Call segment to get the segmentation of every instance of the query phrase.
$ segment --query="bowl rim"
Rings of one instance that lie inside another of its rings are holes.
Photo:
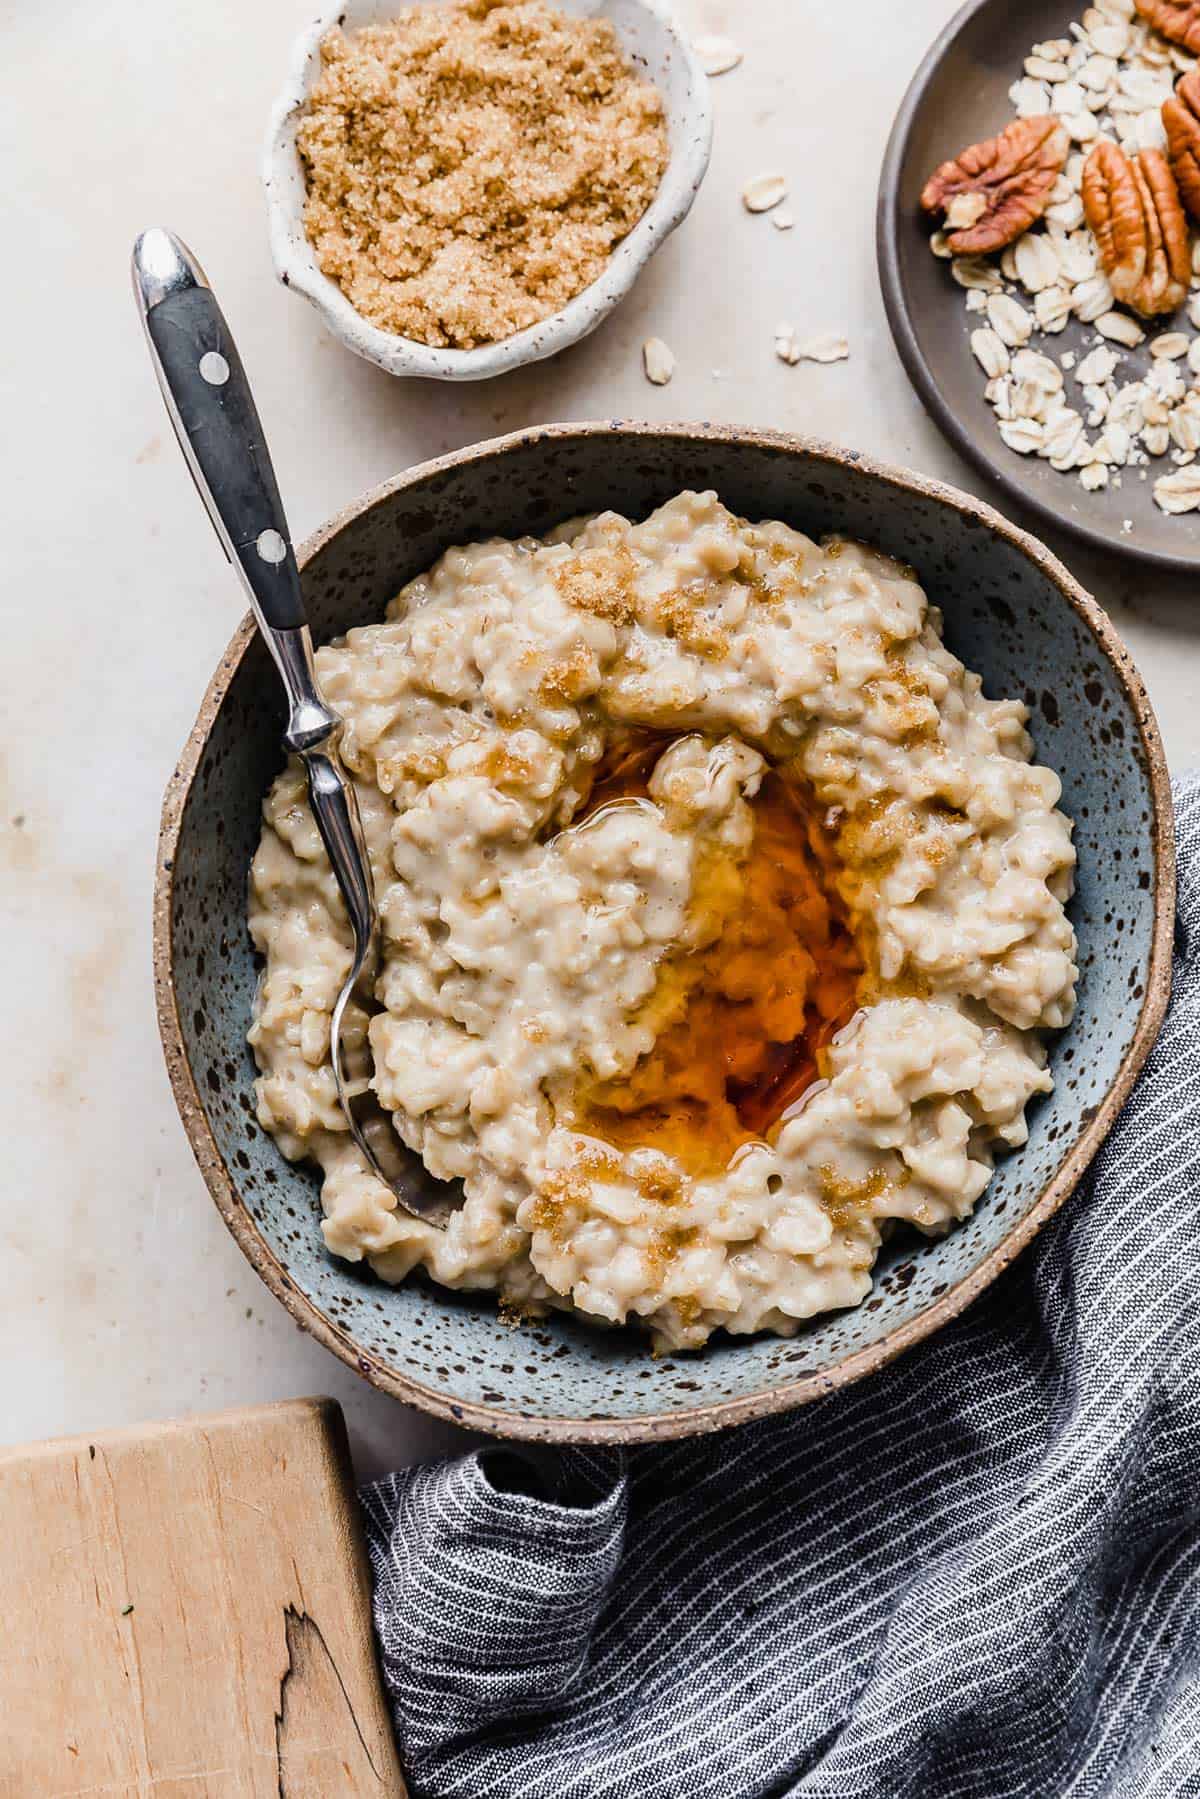
[[[350,350],[392,375],[456,381],[487,379],[556,354],[590,333],[628,293],[645,265],[689,213],[710,164],[714,116],[709,82],[668,0],[626,0],[654,23],[688,74],[687,102],[668,115],[668,160],[656,191],[641,218],[611,252],[600,274],[555,312],[507,338],[469,350],[436,347],[380,329],[358,312],[336,283],[320,271],[308,240],[293,241],[294,211],[285,187],[299,157],[293,141],[293,119],[308,98],[310,61],[324,35],[345,16],[345,0],[327,0],[319,15],[293,41],[285,80],[272,107],[261,159],[261,177],[266,199],[270,250],[277,280],[313,304],[329,331]]]
[[[1002,536],[1051,580],[1090,632],[1124,689],[1138,726],[1151,791],[1154,870],[1154,922],[1145,991],[1134,1037],[1104,1098],[1032,1207],[967,1276],[912,1319],[827,1370],[809,1372],[746,1395],[635,1417],[541,1416],[447,1396],[372,1356],[297,1286],[273,1252],[241,1197],[214,1137],[186,1051],[173,982],[172,894],[174,862],[182,821],[213,722],[256,631],[250,614],[239,624],[206,689],[199,712],[164,797],[157,855],[153,915],[154,984],[159,1028],[175,1100],[200,1171],[229,1230],[262,1280],[303,1328],[379,1390],[439,1418],[493,1435],[534,1441],[619,1444],[680,1439],[798,1408],[871,1374],[954,1318],[1003,1272],[1073,1191],[1120,1109],[1158,1034],[1170,992],[1175,890],[1173,813],[1168,769],[1155,715],[1139,673],[1106,613],[1044,545],[988,505],[947,484],[826,441],[771,430],[708,424],[656,424],[616,420],[546,425],[489,439],[414,466],[351,500],[306,539],[297,555],[301,571],[344,527],[391,495],[441,474],[498,457],[533,443],[622,433],[699,445],[713,441],[773,449],[859,470],[906,494],[934,500]]]
[[[900,197],[901,177],[914,125],[925,104],[927,91],[952,46],[979,14],[992,7],[999,11],[998,0],[965,0],[932,41],[906,87],[891,128],[882,161],[876,197],[875,226],[876,263],[884,309],[895,348],[918,399],[953,448],[1013,502],[1092,549],[1176,574],[1196,574],[1200,555],[1195,549],[1157,549],[1095,523],[1087,516],[1056,509],[1055,504],[1024,485],[997,451],[1003,444],[970,431],[945,393],[936,366],[922,349],[901,268],[900,237],[907,216],[902,211]]]

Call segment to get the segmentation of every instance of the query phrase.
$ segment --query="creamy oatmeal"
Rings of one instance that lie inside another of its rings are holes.
[[[715,1330],[793,1332],[806,1317],[863,1299],[882,1238],[898,1219],[937,1235],[968,1214],[988,1181],[996,1148],[1024,1141],[1026,1102],[1051,1086],[1041,1033],[1067,1024],[1074,1004],[1074,934],[1064,912],[1075,859],[1056,775],[1034,763],[1021,702],[992,699],[941,642],[939,618],[910,570],[851,541],[814,542],[780,523],[748,524],[710,494],[683,493],[637,525],[609,512],[534,539],[456,547],[400,593],[385,617],[317,653],[324,691],[346,719],[344,754],[359,789],[386,941],[370,1037],[379,1097],[434,1176],[464,1183],[466,1202],[443,1233],[404,1214],[359,1157],[340,1115],[328,1054],[330,1009],[350,961],[350,931],[293,761],[272,786],[251,875],[250,930],[266,961],[252,1025],[259,1117],[290,1158],[314,1157],[323,1170],[324,1235],[331,1250],[398,1282],[418,1266],[449,1287],[490,1289],[522,1314],[562,1305],[605,1323],[643,1323],[662,1347],[697,1347]]]

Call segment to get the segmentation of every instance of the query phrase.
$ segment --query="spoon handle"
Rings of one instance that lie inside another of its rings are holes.
[[[162,228],[152,228],[139,236],[133,251],[133,280],[155,368],[179,442],[226,554],[238,569],[264,633],[299,630],[306,622],[297,568],[276,479],[249,383],[223,314],[199,264],[181,240]]]
[[[342,722],[319,691],[297,567],[277,483],[250,386],[230,331],[198,261],[176,235],[157,226],[139,235],[132,256],[133,283],[158,379],[178,440],[222,545],[241,578],[260,629],[282,678],[289,703],[284,745],[304,759],[314,816],[349,913],[359,959],[368,956],[376,922],[373,888],[356,797],[336,750]]]

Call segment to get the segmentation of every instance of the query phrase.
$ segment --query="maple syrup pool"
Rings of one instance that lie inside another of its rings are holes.
[[[580,1087],[574,1128],[626,1150],[651,1147],[674,1157],[690,1175],[718,1174],[744,1144],[761,1140],[797,1109],[821,1072],[822,1051],[855,1014],[864,961],[836,887],[838,860],[835,836],[803,777],[771,767],[749,801],[755,831],[747,861],[734,868],[724,861],[702,868],[692,906],[693,922],[704,947],[667,959],[659,975],[656,1010],[665,1004],[669,1023],[629,1075]],[[653,767],[675,738],[639,731],[604,757],[588,800],[572,824],[577,825],[613,806],[645,803]]]

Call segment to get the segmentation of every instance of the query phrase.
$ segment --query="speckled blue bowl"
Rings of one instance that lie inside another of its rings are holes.
[[[951,489],[827,445],[727,428],[615,425],[558,426],[504,438],[422,466],[371,492],[309,541],[300,557],[309,612],[318,641],[379,617],[395,590],[453,542],[542,531],[571,514],[611,506],[637,518],[682,488],[714,487],[737,513],[785,520],[812,534],[844,530],[911,562],[946,616],[946,640],[995,694],[1022,694],[1031,707],[1039,757],[1060,772],[1080,851],[1079,889],[1071,910],[1082,949],[1078,1015],[1052,1049],[1056,1092],[1032,1108],[1029,1144],[1003,1161],[972,1219],[939,1243],[898,1242],[883,1254],[873,1295],[857,1310],[819,1320],[794,1339],[715,1340],[703,1353],[652,1360],[642,1336],[593,1328],[563,1317],[513,1330],[486,1297],[455,1296],[415,1283],[395,1289],[330,1256],[322,1245],[316,1177],[286,1162],[252,1116],[253,1063],[244,1039],[257,971],[245,925],[246,871],[260,831],[260,799],[281,761],[278,681],[248,620],[238,631],[212,682],[165,802],[156,897],[156,979],[161,1030],[177,1102],[203,1173],[229,1227],[262,1278],[302,1325],[378,1387],[440,1416],[513,1437],[625,1442],[681,1436],[796,1406],[869,1372],[955,1315],[1005,1267],[1067,1196],[1108,1128],[1152,1042],[1168,998],[1173,899],[1172,816],[1161,742],[1143,685],[1106,617],[1047,550],[987,507]]]

